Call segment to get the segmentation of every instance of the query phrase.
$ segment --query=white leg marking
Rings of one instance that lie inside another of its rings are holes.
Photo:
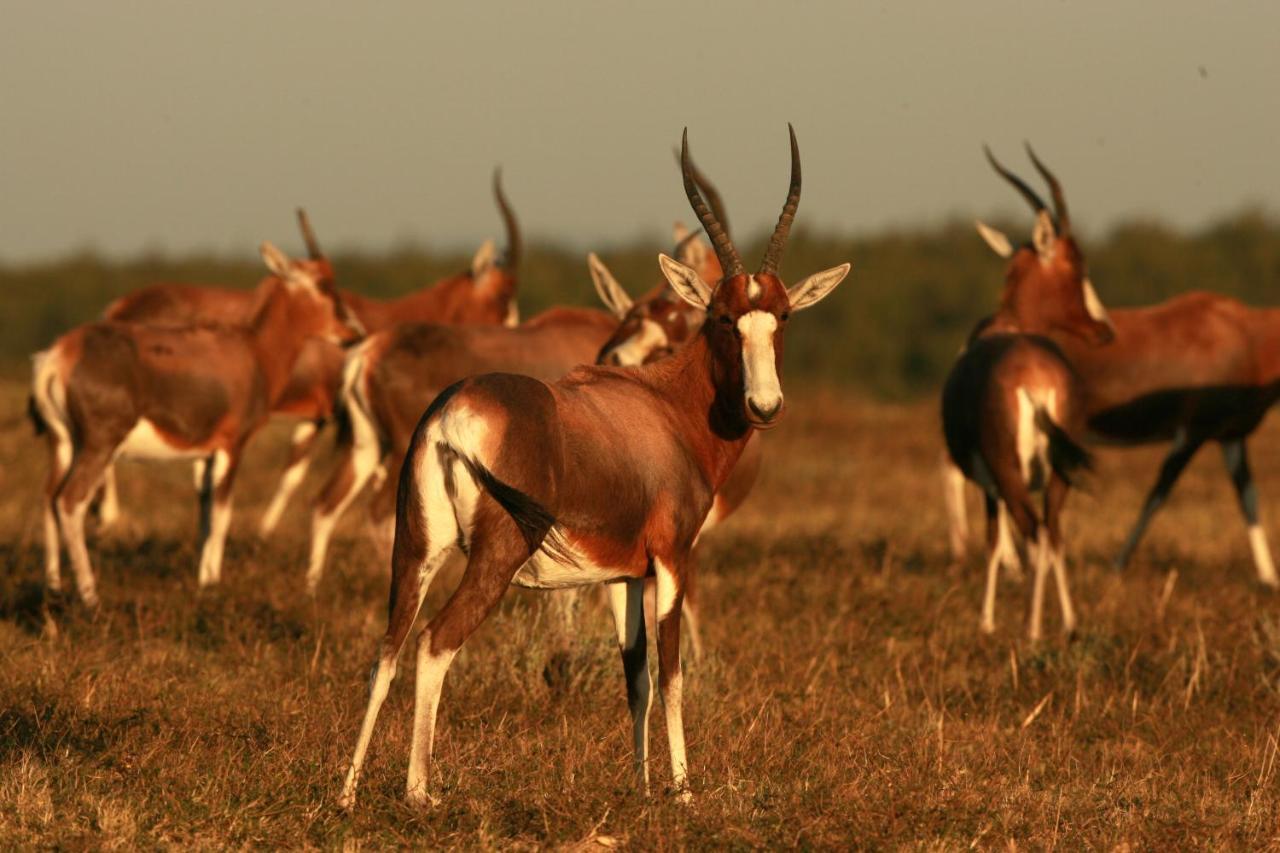
[[[1274,588],[1280,585],[1280,579],[1277,575],[1272,559],[1265,532],[1260,525],[1249,525],[1248,534],[1250,546],[1258,575],[1259,581],[1267,587]]]
[[[350,452],[350,458],[353,474],[349,489],[328,513],[318,510],[312,518],[312,539],[306,582],[308,591],[314,593],[323,575],[329,543],[335,526],[352,502],[360,493],[381,463],[381,448],[376,428],[359,405],[350,405],[348,409],[353,432],[353,442]]]
[[[397,664],[395,656],[383,655],[379,658],[371,684],[369,699],[351,764],[348,770],[338,802],[340,808],[348,810],[354,806],[359,777],[365,758],[379,711],[386,697],[395,674]]]
[[[85,542],[84,525],[89,500],[85,499],[73,507],[67,508],[59,500],[58,507],[58,520],[71,564],[80,598],[87,606],[96,607],[99,600],[96,591],[96,583]]]
[[[941,456],[941,474],[943,482],[943,491],[948,523],[950,552],[954,560],[962,560],[966,553],[969,533],[965,499],[965,477],[958,467],[953,464],[947,451],[943,449]]]
[[[1048,538],[1042,530],[1038,530],[1034,541],[1030,546],[1034,568],[1034,576],[1029,633],[1029,639],[1033,642],[1038,642],[1042,636],[1043,606],[1047,575],[1049,570]]]
[[[995,606],[999,566],[1001,556],[999,539],[997,545],[991,552],[988,559],[986,581],[980,624],[980,630],[985,634],[993,634],[996,628],[995,617]]]
[[[444,678],[457,650],[448,650],[434,656],[430,650],[430,633],[424,630],[419,641],[415,695],[413,732],[406,788],[406,799],[417,805],[428,805],[432,802],[428,792],[429,776],[438,706]]]
[[[303,422],[296,426],[291,439],[291,457],[296,456],[287,467],[272,499],[260,522],[260,535],[267,538],[273,534],[288,503],[305,478],[311,459],[310,453],[299,454],[298,448],[303,447],[312,440],[318,430],[313,422]]]
[[[104,472],[102,498],[99,507],[99,529],[106,529],[114,527],[118,522],[120,515],[120,510],[114,462],[106,467]]]
[[[634,766],[643,791],[647,794],[649,789],[649,778],[647,760],[648,732],[648,717],[651,705],[651,680],[647,663],[647,651],[642,637],[644,588],[643,579],[636,579],[606,585],[613,615],[618,642],[624,661],[624,672],[627,668],[628,652],[635,656],[631,658],[634,671],[626,671],[629,706],[633,723]]]
[[[32,394],[36,407],[50,434],[52,444],[50,482],[54,482],[54,492],[65,476],[72,461],[73,447],[65,406],[65,389],[58,374],[53,349],[35,354],[32,358]],[[46,583],[51,590],[60,590],[60,548],[62,536],[58,523],[57,511],[51,497],[47,496],[44,508],[44,538]]]
[[[202,458],[194,461],[192,470],[194,487],[198,493],[203,491],[207,464],[206,459]]]
[[[688,771],[682,715],[682,677],[677,642],[673,670],[660,678],[665,682],[662,693],[671,759],[673,785],[681,802],[691,802],[691,794],[688,788]],[[670,622],[678,595],[677,581],[673,570],[660,560],[654,560],[657,590],[656,596],[660,638],[663,630],[679,631],[679,619]]]
[[[1077,623],[1077,619],[1071,599],[1066,577],[1065,564],[1065,545],[1061,545],[1052,551],[1051,559],[1063,621],[1063,631],[1068,635],[1074,633]]]
[[[1000,564],[1003,569],[1007,579],[1019,582],[1023,581],[1023,573],[1020,556],[1012,532],[1012,527],[1007,508],[1001,501],[998,505],[997,524],[997,552]]]
[[[208,535],[203,545],[198,572],[198,582],[201,587],[219,583],[221,579],[221,571],[225,542],[231,519],[231,498],[229,494],[220,500],[216,494],[226,477],[230,464],[230,457],[225,451],[216,451],[213,455],[213,465],[209,480],[209,487],[214,494],[209,495],[211,502]]]

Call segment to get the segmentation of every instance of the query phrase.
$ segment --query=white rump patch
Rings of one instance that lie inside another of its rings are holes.
[[[1033,477],[1033,462],[1039,461],[1042,473],[1047,475],[1049,470],[1048,437],[1035,424],[1035,412],[1038,407],[1044,408],[1052,419],[1057,420],[1056,401],[1056,391],[1052,389],[1030,389],[1020,386],[1016,392],[1018,403],[1018,418],[1016,438],[1017,455],[1024,482],[1031,484]]]
[[[738,319],[737,326],[742,338],[745,394],[747,399],[755,403],[758,408],[767,411],[775,409],[782,403],[782,392],[777,372],[773,336],[777,328],[777,319],[772,313],[758,310],[749,312]]]
[[[439,424],[441,439],[454,451],[472,461],[481,464],[486,464],[483,452],[487,447],[490,430],[485,418],[471,410],[464,403],[447,406]]]

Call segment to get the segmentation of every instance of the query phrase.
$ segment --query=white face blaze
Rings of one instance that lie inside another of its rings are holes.
[[[654,321],[646,319],[641,321],[640,330],[620,344],[612,349],[610,355],[615,356],[621,366],[636,366],[644,363],[645,359],[656,350],[668,346],[668,338],[662,327]]]
[[[776,366],[776,360],[773,340],[778,321],[772,313],[756,309],[741,316],[736,324],[741,337],[743,360],[745,397],[750,407],[761,413],[774,413],[782,406],[783,397]]]

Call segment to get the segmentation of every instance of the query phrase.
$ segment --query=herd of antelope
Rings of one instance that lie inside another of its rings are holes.
[[[113,466],[118,458],[192,459],[201,510],[200,586],[219,583],[235,478],[247,443],[276,414],[296,420],[285,472],[259,526],[269,536],[306,474],[320,429],[336,424],[338,460],[314,504],[306,588],[319,588],[334,527],[355,498],[372,485],[371,526],[391,556],[389,616],[340,804],[351,807],[379,712],[431,582],[453,553],[466,557],[458,588],[419,634],[408,798],[426,804],[438,700],[451,660],[511,585],[556,591],[571,615],[573,589],[603,583],[612,610],[624,669],[638,783],[648,790],[647,732],[651,695],[646,636],[646,581],[654,600],[659,689],[665,713],[674,790],[683,801],[690,797],[682,719],[681,614],[698,648],[690,604],[694,547],[701,533],[733,512],[751,489],[762,461],[756,432],[774,427],[784,408],[779,366],[791,314],[822,301],[848,275],[849,263],[819,272],[787,287],[777,273],[801,195],[800,156],[790,131],[790,187],[758,270],[749,274],[730,235],[721,197],[691,162],[686,132],[679,155],[684,190],[705,238],[677,226],[673,256],[659,254],[660,283],[634,300],[593,253],[587,267],[607,311],[558,306],[521,322],[516,304],[520,233],[496,172],[493,190],[508,236],[504,252],[486,241],[465,273],[387,303],[342,290],[303,210],[297,211],[308,257],[290,258],[269,242],[260,247],[269,274],[252,292],[158,283],[110,304],[102,319],[71,330],[34,358],[30,414],[51,448],[44,511],[46,587],[59,591],[64,549],[82,602],[96,607],[99,595],[84,532],[95,498],[101,528],[119,517]],[[965,551],[964,480],[978,484],[986,499],[989,555],[980,629],[994,631],[997,574],[1027,564],[1033,573],[1029,638],[1042,637],[1044,587],[1052,570],[1066,633],[1077,626],[1067,582],[1061,511],[1074,477],[1090,465],[1087,440],[1132,444],[1171,440],[1174,445],[1117,561],[1123,565],[1190,458],[1208,440],[1220,443],[1241,504],[1260,581],[1277,586],[1244,444],[1280,391],[1280,314],[1203,292],[1109,315],[1094,291],[1059,181],[1028,147],[1031,162],[1050,190],[1052,207],[988,151],[990,165],[1032,206],[1032,240],[1020,246],[982,222],[978,232],[1007,265],[999,306],[976,326],[943,388],[944,479],[954,552]]]

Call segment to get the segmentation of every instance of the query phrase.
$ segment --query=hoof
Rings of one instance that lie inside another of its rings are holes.
[[[994,634],[996,630],[996,626],[993,620],[990,622],[984,621],[979,624],[980,633],[986,636],[990,636]]]
[[[439,800],[428,793],[425,785],[418,785],[406,790],[405,798],[407,803],[415,808],[426,809],[439,805]]]
[[[686,787],[675,792],[673,796],[675,802],[683,806],[690,806],[693,802],[693,796],[691,791]]]

